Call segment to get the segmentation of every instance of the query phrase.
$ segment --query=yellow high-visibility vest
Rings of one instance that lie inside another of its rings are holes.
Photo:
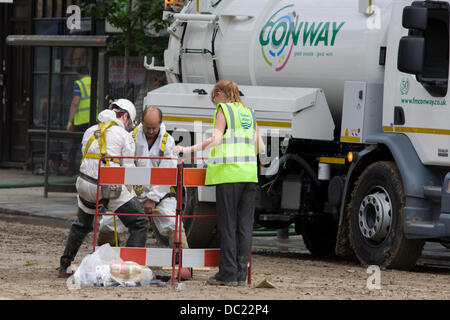
[[[214,117],[214,129],[216,125],[216,118],[219,107],[222,109],[226,119],[227,127],[220,144],[211,149],[206,172],[205,185],[212,185],[226,183],[249,182],[258,182],[256,148],[256,123],[254,111],[247,107],[239,103],[222,103],[217,106]]]
[[[90,108],[91,86],[91,77],[87,76],[74,82],[79,86],[81,93],[81,98],[76,111],[74,118],[74,125],[80,125],[84,124],[89,123],[90,113]]]

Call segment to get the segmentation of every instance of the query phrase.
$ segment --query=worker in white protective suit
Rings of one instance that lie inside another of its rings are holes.
[[[141,124],[135,128],[131,134],[136,144],[136,157],[173,157],[172,150],[175,145],[173,137],[168,133],[162,120],[162,113],[160,109],[155,107],[147,107],[143,112],[141,119]],[[163,215],[174,216],[176,213],[176,208],[177,204],[175,190],[169,186],[153,185],[146,185],[142,186],[135,186],[135,191],[145,213],[153,213],[156,215]],[[163,236],[168,237],[169,243],[169,248],[174,246],[175,217],[152,217],[158,231]],[[104,216],[100,227],[99,240],[99,244],[107,243],[114,244],[115,242],[113,216]],[[174,159],[136,159],[136,167],[161,168],[176,168],[178,162]],[[184,229],[181,231],[181,244],[182,248],[188,248],[188,245]],[[124,225],[117,221],[116,226],[117,234],[125,231]]]
[[[133,103],[125,99],[119,99],[111,104],[110,110],[104,110],[98,116],[99,123],[87,129],[82,138],[82,152],[83,156],[80,167],[80,174],[76,182],[78,206],[77,220],[72,224],[64,252],[60,260],[59,276],[64,277],[72,274],[70,267],[86,235],[93,230],[93,224],[95,215],[97,188],[98,169],[99,159],[104,156],[134,156],[135,150],[135,145],[133,140],[126,128],[130,126],[135,119],[136,111]],[[131,186],[119,185],[102,185],[99,200],[108,211],[116,213],[142,213],[141,206],[134,193]],[[147,237],[148,227],[148,219],[144,216],[129,216],[119,215],[119,220],[129,229],[130,235],[126,245],[130,247],[144,247]],[[135,167],[133,159],[106,158],[103,165],[114,167]]]

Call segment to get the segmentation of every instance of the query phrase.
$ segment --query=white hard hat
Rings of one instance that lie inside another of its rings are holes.
[[[135,121],[136,114],[136,110],[134,104],[130,101],[126,99],[119,99],[111,103],[111,107],[115,105],[120,108],[128,112],[130,116],[131,121]]]

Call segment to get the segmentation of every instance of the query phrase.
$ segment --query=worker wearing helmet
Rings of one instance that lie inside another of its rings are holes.
[[[175,145],[174,139],[166,130],[165,124],[162,121],[162,113],[160,109],[156,107],[149,106],[143,112],[141,119],[141,123],[130,133],[136,145],[136,157],[158,157],[173,158],[172,151]],[[138,199],[142,205],[144,212],[149,214],[153,212],[157,215],[175,216],[177,203],[175,191],[173,187],[161,185],[143,185],[134,187]],[[160,235],[168,238],[168,244],[172,249],[174,245],[175,217],[151,217]],[[114,223],[112,216],[103,216],[99,230],[98,244],[108,243],[115,244]],[[176,168],[178,162],[174,159],[136,159],[136,167],[159,168]],[[189,248],[184,229],[181,231],[181,245],[183,249]],[[181,270],[183,279],[190,278],[191,274],[187,267]],[[122,223],[118,222],[116,225],[116,232],[119,233],[126,231]],[[152,211],[157,208],[156,212]]]
[[[174,139],[166,130],[165,124],[162,121],[162,113],[160,109],[156,107],[147,107],[143,112],[141,119],[141,123],[132,131],[131,135],[135,141],[137,157],[164,157],[168,158],[172,157],[172,150],[175,145]],[[135,191],[145,213],[152,213],[154,209],[159,210],[154,214],[161,215],[174,216],[176,213],[176,195],[173,187],[160,185],[145,185],[141,186],[135,186]],[[173,243],[175,226],[175,218],[171,217],[152,217],[158,231],[160,235],[168,238],[169,247],[173,247]],[[104,216],[100,225],[99,244],[106,243],[114,243],[114,224],[111,216]],[[176,168],[178,162],[174,159],[136,159],[136,167],[161,168]],[[188,248],[186,237],[184,232],[182,232],[182,244],[183,248]],[[125,231],[122,224],[118,223],[116,229],[118,233]]]
[[[133,103],[125,99],[119,99],[111,104],[110,110],[104,110],[98,116],[99,123],[87,129],[82,138],[82,151],[83,155],[80,167],[80,175],[76,182],[78,206],[77,220],[72,224],[63,255],[61,256],[59,273],[61,277],[68,276],[72,273],[69,268],[77,253],[86,235],[93,230],[93,226],[96,204],[98,169],[99,159],[104,156],[134,156],[135,148],[134,142],[127,129],[135,119],[136,111]],[[99,200],[108,211],[118,213],[142,213],[139,201],[135,197],[131,187],[122,185],[102,185]],[[126,245],[130,247],[143,247],[146,241],[148,228],[148,218],[140,216],[128,216],[120,215],[119,218],[129,231],[130,235]],[[120,167],[135,167],[133,158],[105,158],[102,166]]]
[[[211,93],[211,100],[216,106],[216,111],[214,117],[214,131],[211,137],[196,145],[187,147],[175,146],[174,153],[189,153],[211,148],[206,171],[205,185],[216,185],[216,204],[217,222],[220,238],[219,272],[214,276],[210,277],[207,282],[213,285],[244,285],[247,277],[247,267],[250,259],[256,191],[256,183],[258,182],[256,154],[264,150],[264,143],[259,134],[253,110],[244,105],[240,97],[237,84],[231,81],[221,80],[216,84]]]

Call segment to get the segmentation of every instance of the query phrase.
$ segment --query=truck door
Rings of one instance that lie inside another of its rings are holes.
[[[385,77],[385,94],[383,108],[383,132],[397,132],[405,134],[409,137],[423,163],[431,165],[450,165],[449,151],[450,147],[450,125],[448,121],[450,114],[448,107],[449,98],[448,91],[449,57],[449,2],[417,1],[410,6],[402,7],[394,7],[394,17],[392,21],[396,21],[395,16],[398,16],[398,24],[389,29],[388,54]]]

